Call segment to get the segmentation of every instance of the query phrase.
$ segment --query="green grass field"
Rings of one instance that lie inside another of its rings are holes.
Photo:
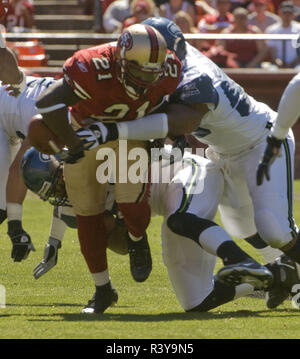
[[[113,282],[119,293],[119,301],[117,306],[110,308],[102,315],[91,317],[79,314],[82,308],[92,296],[94,289],[93,284],[82,256],[80,252],[75,230],[68,230],[64,239],[57,266],[39,280],[35,280],[32,275],[33,269],[43,256],[43,249],[48,237],[51,215],[51,206],[30,195],[26,199],[24,209],[24,228],[30,233],[37,251],[30,254],[26,261],[15,264],[10,257],[11,244],[6,232],[7,228],[6,223],[0,227],[0,248],[1,252],[0,275],[0,283],[6,287],[6,308],[0,308],[0,338],[31,338],[49,338],[140,339],[158,339],[267,338],[300,338],[300,312],[292,307],[288,300],[276,310],[267,310],[264,300],[250,297],[242,298],[206,313],[186,314],[180,307],[171,288],[161,257],[160,234],[161,218],[154,218],[150,227],[149,235],[153,259],[153,270],[148,280],[143,283],[135,283],[129,272],[128,256],[119,256],[109,252],[110,274]],[[294,213],[298,224],[300,223],[300,182],[296,180]],[[252,248],[240,241],[240,245],[257,259],[261,259]]]

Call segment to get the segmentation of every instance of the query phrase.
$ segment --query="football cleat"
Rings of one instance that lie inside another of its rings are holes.
[[[88,303],[81,312],[81,314],[102,314],[108,307],[113,306],[117,303],[118,299],[118,293],[116,289],[112,286],[111,282],[110,282],[105,285],[101,286],[96,286],[96,291],[93,296],[91,300],[88,301]]]
[[[273,281],[273,277],[272,272],[267,269],[266,267],[261,265],[252,259],[249,258],[241,262],[234,264],[225,266],[219,270],[216,275],[216,279],[221,283],[231,286],[236,286],[240,284],[246,283],[252,285],[255,290],[267,290],[271,285]]]
[[[265,298],[266,304],[269,309],[274,309],[281,304],[288,298],[291,291],[293,285],[300,282],[296,263],[292,261],[289,257],[284,254],[279,257],[272,263],[267,265],[267,266],[273,274],[274,278],[274,282],[272,287],[266,294]]]
[[[144,282],[149,276],[151,272],[152,268],[152,262],[151,253],[146,233],[140,241],[132,241],[128,234],[127,235],[128,245],[128,249],[130,261],[130,268],[132,276],[136,282]]]

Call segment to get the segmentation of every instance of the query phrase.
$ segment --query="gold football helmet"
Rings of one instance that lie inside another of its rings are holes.
[[[156,29],[148,25],[137,24],[129,27],[123,31],[118,40],[116,55],[118,67],[118,75],[119,79],[124,86],[127,93],[131,98],[136,99],[142,95],[151,87],[159,82],[164,76],[167,51],[167,46],[165,40]]]

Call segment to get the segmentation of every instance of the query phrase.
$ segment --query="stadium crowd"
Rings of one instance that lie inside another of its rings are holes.
[[[91,15],[102,19],[95,22],[94,31],[105,33],[119,33],[128,26],[139,23],[152,16],[163,16],[175,22],[184,34],[188,33],[193,34],[209,33],[240,34],[298,34],[300,30],[300,1],[260,0],[241,1],[227,0],[167,0],[78,0],[78,4],[81,8],[81,13]],[[245,40],[204,40],[192,39],[188,42],[201,51],[221,67],[234,68],[257,68],[262,67],[267,68],[271,65],[278,68],[296,68],[299,64],[294,44],[290,41],[285,41],[283,47],[281,41]],[[13,32],[24,32],[39,31],[34,22],[34,0],[10,0],[7,13],[1,17],[2,31]]]

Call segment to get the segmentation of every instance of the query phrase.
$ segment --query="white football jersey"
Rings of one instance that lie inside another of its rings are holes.
[[[39,95],[49,86],[57,80],[49,77],[39,78],[27,76],[26,81],[27,86],[24,92],[20,94],[17,98],[9,95],[5,89],[5,86],[2,86],[0,81],[0,127],[11,137],[26,137],[30,120],[37,112],[35,105],[35,102]]]
[[[250,96],[236,83],[231,79],[217,66],[203,54],[191,46],[187,44],[187,54],[181,81],[176,91],[169,98],[170,102],[187,104],[198,103],[204,103],[208,105],[209,109],[208,113],[202,119],[199,127],[193,134],[202,142],[211,146],[213,150],[219,153],[224,153],[233,154],[245,150],[262,138],[268,130],[266,128],[268,122],[273,122],[277,114],[266,105],[257,101]]]

